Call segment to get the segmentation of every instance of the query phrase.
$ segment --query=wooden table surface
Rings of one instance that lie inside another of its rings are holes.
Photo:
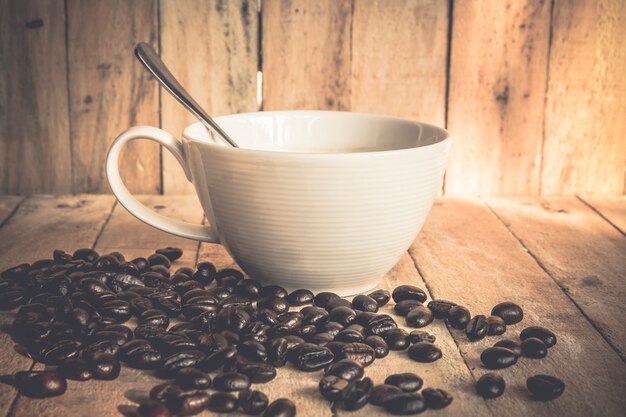
[[[381,384],[387,374],[410,371],[421,375],[427,386],[447,389],[455,398],[446,410],[427,411],[425,415],[510,416],[625,416],[626,407],[626,198],[588,197],[534,198],[439,199],[420,234],[409,250],[381,283],[382,289],[408,283],[424,288],[431,298],[449,299],[467,306],[475,314],[488,314],[494,304],[509,299],[524,307],[525,321],[510,327],[504,337],[516,338],[523,327],[539,324],[554,330],[559,340],[543,360],[522,359],[513,367],[498,371],[507,381],[507,393],[497,400],[484,400],[474,393],[474,382],[487,371],[480,363],[479,353],[500,337],[490,337],[471,344],[461,332],[449,329],[439,320],[425,329],[435,334],[444,358],[432,364],[413,363],[404,352],[394,352],[366,369],[366,375]],[[129,257],[146,256],[161,246],[180,246],[186,253],[174,266],[193,265],[199,261],[212,261],[219,269],[234,264],[220,245],[203,244],[167,235],[136,220],[109,195],[80,195],[72,196],[0,197],[0,269],[50,256],[54,248],[72,251],[80,247],[92,247],[101,253],[118,250]],[[158,380],[146,372],[125,368],[116,381],[69,382],[67,394],[42,401],[19,396],[11,386],[0,384],[0,417],[90,416],[132,415],[135,405]],[[271,398],[286,397],[295,400],[299,416],[332,416],[331,408],[316,391],[320,373],[302,373],[288,366],[280,369],[276,380],[257,386]],[[194,197],[146,196],[141,200],[161,213],[196,222],[202,221],[202,212]],[[526,378],[539,373],[554,374],[566,382],[566,392],[555,401],[544,403],[530,399],[525,387]],[[0,374],[44,367],[17,353],[8,333],[0,331]],[[381,409],[369,405],[355,412],[336,411],[338,415],[368,416],[381,414]],[[5,313],[0,316],[3,331],[12,320],[13,313]],[[383,312],[392,312],[392,304],[383,308]]]

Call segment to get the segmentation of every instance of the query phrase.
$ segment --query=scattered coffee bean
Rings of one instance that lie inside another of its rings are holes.
[[[389,348],[387,344],[383,338],[375,335],[371,335],[366,338],[363,342],[368,345],[373,349],[375,354],[375,358],[382,358],[386,357],[389,353]]]
[[[238,391],[250,388],[250,379],[246,375],[234,372],[225,372],[216,375],[213,379],[213,388],[220,391],[230,392],[234,391]]]
[[[351,382],[347,380],[335,375],[325,375],[320,381],[318,387],[320,392],[327,400],[332,401],[336,401],[340,399],[343,392],[348,386]]]
[[[506,324],[503,319],[498,316],[492,315],[487,318],[488,328],[487,335],[491,336],[496,335],[503,335],[506,331]]]
[[[359,409],[366,405],[370,397],[373,386],[372,380],[367,377],[361,380],[355,380],[351,381],[346,389],[341,393],[341,407],[345,410],[351,411]]]
[[[403,393],[401,389],[396,386],[392,385],[383,384],[374,386],[370,395],[370,404],[377,406],[384,406],[386,402],[390,400],[396,396]]]
[[[470,341],[475,341],[483,339],[487,334],[489,327],[487,319],[484,315],[477,315],[470,320],[467,324],[465,330],[466,335]]]
[[[314,295],[310,290],[304,289],[298,289],[289,294],[286,298],[290,306],[299,306],[313,303]]]
[[[492,315],[501,317],[507,325],[512,325],[518,323],[522,321],[524,316],[522,308],[518,305],[512,302],[504,302],[500,303],[493,307],[491,314]]]
[[[456,305],[458,306],[451,307],[448,312],[448,316],[446,322],[452,327],[460,330],[465,329],[471,317],[470,313],[468,309],[462,306]]]
[[[378,307],[382,307],[388,303],[391,297],[391,295],[389,291],[383,289],[379,289],[367,295],[376,301],[378,305]]]
[[[407,316],[409,312],[415,308],[422,306],[422,302],[415,300],[410,299],[397,302],[394,307],[394,312],[398,315],[403,317]]]
[[[235,411],[238,407],[239,403],[237,399],[234,395],[224,392],[214,392],[210,397],[207,404],[207,408],[211,411],[222,413],[226,413]]]
[[[424,342],[435,343],[436,339],[437,338],[433,335],[425,331],[419,330],[414,330],[409,333],[408,338],[409,342],[413,344],[416,343],[420,342]]]
[[[537,326],[528,327],[521,331],[520,338],[523,342],[526,339],[533,337],[539,339],[549,348],[555,345],[557,341],[556,335],[551,331],[543,327]]]
[[[495,343],[494,347],[501,347],[506,348],[512,351],[518,357],[522,355],[521,343],[513,340],[505,339],[506,340],[497,341],[499,342]]]
[[[255,390],[246,389],[239,392],[239,404],[243,411],[247,414],[254,415],[259,414],[267,408],[269,401],[268,397],[261,391]]]
[[[521,344],[521,349],[523,356],[528,358],[539,359],[546,357],[548,352],[548,348],[542,340],[535,337],[530,337],[523,340]]]
[[[480,377],[476,384],[476,390],[478,394],[484,398],[489,399],[500,397],[504,393],[506,385],[504,379],[500,375],[493,373],[487,373]]]
[[[385,409],[389,412],[396,415],[402,415],[417,414],[426,410],[426,403],[424,397],[418,393],[403,393],[393,397],[385,403]]]
[[[296,407],[294,403],[290,400],[285,398],[281,398],[274,401],[268,406],[263,415],[263,417],[296,417]]]
[[[428,303],[428,308],[433,312],[434,318],[439,319],[443,319],[447,318],[449,310],[453,307],[457,305],[457,304],[447,300],[433,300]]]
[[[303,343],[290,350],[288,354],[289,360],[300,370],[309,372],[321,369],[333,361],[334,357],[333,353],[327,348],[310,343]]]
[[[396,329],[391,329],[386,332],[383,337],[389,349],[394,351],[406,349],[409,345],[408,337],[408,333],[403,329],[399,328],[394,328]]]
[[[422,303],[426,301],[427,297],[424,291],[417,287],[410,285],[400,285],[393,290],[392,295],[393,300],[397,303],[401,301],[410,299],[412,300],[416,300]]]
[[[417,391],[421,388],[423,384],[423,380],[417,375],[413,373],[401,373],[399,374],[394,374],[389,376],[385,379],[384,383],[388,385],[392,385],[398,387],[401,391],[406,392],[413,392]]]
[[[535,399],[543,401],[549,401],[557,398],[564,392],[565,386],[564,382],[555,377],[547,375],[536,375],[527,379],[527,388]]]
[[[66,379],[61,377],[58,373],[50,371],[33,372],[27,371],[25,372],[19,372],[15,374],[15,377],[20,394],[32,398],[44,398],[62,395],[67,390],[67,383]]]
[[[408,352],[410,357],[414,360],[418,362],[427,363],[436,361],[442,357],[442,353],[440,349],[433,344],[428,342],[419,342],[414,344],[409,347]]]
[[[95,355],[91,364],[91,369],[94,378],[98,379],[107,380],[112,380],[118,377],[120,372],[121,368],[119,361],[113,355],[104,353],[100,353]]]
[[[268,382],[276,378],[277,374],[276,368],[269,364],[264,363],[244,362],[236,363],[229,367],[229,370],[235,372],[246,375],[249,379],[251,383],[263,383]]]
[[[177,247],[167,247],[165,248],[161,248],[156,250],[155,252],[162,255],[166,256],[170,262],[174,262],[175,261],[181,257],[183,253],[183,250]]]
[[[364,369],[362,365],[354,360],[348,359],[344,359],[332,364],[325,373],[325,375],[333,375],[349,381],[362,378],[364,373]]]
[[[176,384],[182,388],[188,390],[195,389],[199,389],[201,390],[209,388],[211,385],[211,380],[209,376],[205,373],[197,369],[193,368],[183,368],[178,371],[175,380]]]
[[[375,359],[375,353],[373,348],[368,345],[364,343],[354,342],[356,343],[348,343],[343,346],[341,350],[342,357],[353,360],[359,363],[364,367],[369,366]]]
[[[86,381],[92,378],[93,374],[89,365],[84,361],[80,359],[70,359],[63,362],[57,369],[58,374],[62,377],[67,379],[79,381]]]
[[[374,313],[378,311],[379,306],[377,301],[370,297],[366,295],[356,295],[352,301],[352,307],[357,310],[369,312],[373,312]]]
[[[518,356],[512,351],[506,348],[502,347],[492,347],[484,350],[481,354],[480,358],[482,363],[489,369],[500,369],[508,367],[513,365],[517,362]]]
[[[433,313],[427,306],[421,305],[412,309],[407,313],[406,318],[406,322],[408,326],[419,328],[424,327],[428,325],[433,321],[434,317]]]
[[[325,308],[328,303],[332,300],[341,298],[336,294],[331,292],[321,292],[314,296],[314,305],[318,307]]]
[[[427,408],[432,409],[441,409],[446,407],[452,402],[453,398],[448,392],[442,389],[428,388],[424,388],[421,392],[426,402]]]

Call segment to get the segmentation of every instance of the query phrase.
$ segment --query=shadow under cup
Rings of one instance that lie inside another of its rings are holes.
[[[356,113],[313,111],[285,111],[250,113],[220,117],[215,119],[239,145],[239,150],[210,137],[200,122],[188,126],[183,133],[184,160],[213,232],[244,271],[264,284],[281,285],[287,289],[308,288],[314,292],[332,291],[344,296],[373,289],[409,247],[419,232],[441,185],[451,143],[448,132],[434,126],[390,117]]]

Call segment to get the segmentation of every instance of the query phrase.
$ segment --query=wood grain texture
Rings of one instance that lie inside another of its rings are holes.
[[[455,141],[451,154],[445,182],[445,194],[537,194],[539,190],[543,112],[545,95],[548,42],[550,23],[550,0],[541,0],[489,2],[472,0],[455,2],[452,35],[449,100],[448,105],[448,127]]]
[[[350,109],[350,67],[352,4],[351,0],[325,0],[312,2],[305,0],[266,0],[262,2],[263,102],[263,110],[288,109],[309,109],[346,110]]]
[[[22,263],[30,263],[41,258],[50,258],[54,249],[62,249],[72,252],[80,247],[91,247],[106,220],[114,201],[113,196],[78,196],[29,198],[21,204],[18,210],[0,230],[0,271]],[[32,360],[15,352],[7,327],[13,321],[14,312],[0,314],[0,344],[3,348],[0,357],[0,375],[28,369],[32,364]],[[4,416],[8,411],[16,392],[10,385],[0,384],[0,415]]]
[[[193,0],[161,0],[160,7],[161,56],[179,80],[209,114],[214,116],[258,110],[257,97],[257,75],[259,54],[258,24],[258,3],[254,0],[219,1]],[[176,136],[181,135],[185,126],[198,120],[165,91],[161,91],[161,115],[162,127]],[[194,194],[194,187],[185,177],[180,165],[169,152],[163,151],[163,194]]]
[[[626,130],[626,79],[623,75],[626,71],[626,24],[626,2],[619,0],[600,0],[592,2],[573,0],[555,0],[553,18],[545,129],[545,138],[541,193],[546,195],[582,193],[621,194],[625,192],[626,166],[626,141],[624,137]]]
[[[488,314],[497,303],[507,300],[520,304],[524,310],[524,321],[509,327],[504,337],[516,339],[522,329],[531,325],[541,325],[553,330],[557,334],[558,342],[543,360],[521,358],[515,366],[497,372],[505,378],[508,390],[503,397],[487,402],[496,415],[511,415],[522,409],[524,415],[545,416],[563,415],[574,416],[598,416],[621,415],[626,406],[626,365],[559,287],[540,267],[496,216],[479,200],[464,200],[446,199],[435,206],[422,231],[410,250],[433,296],[454,301],[467,306],[473,314]],[[527,377],[541,373],[553,375],[562,379],[566,385],[565,393],[558,399],[548,403],[531,400],[525,386]],[[470,343],[462,332],[453,331],[454,336],[473,374],[477,377],[487,372],[479,360],[482,350],[496,342],[499,338],[488,337],[479,342]]]
[[[391,2],[385,1],[355,0],[354,5],[352,29],[351,79],[350,84],[351,93],[350,110],[386,114],[410,118],[443,126],[445,122],[447,40],[449,20],[449,6],[447,1],[436,1],[408,0]]]
[[[3,225],[9,218],[19,204],[23,201],[23,197],[12,195],[4,195],[0,197],[0,225]]]
[[[626,238],[596,213],[575,197],[550,198],[528,198],[516,199],[490,198],[486,201],[504,223],[558,283],[569,297],[573,300],[626,361],[626,325],[622,319],[626,297],[626,286],[624,282],[626,275]]]
[[[65,16],[62,0],[0,1],[0,193],[28,194],[33,193],[67,193],[72,191],[71,150],[69,126],[65,31]]]
[[[623,234],[626,235],[626,196],[616,197],[584,196],[579,198],[595,210],[611,224]]]
[[[133,216],[121,205],[117,204],[96,245],[96,250],[102,253],[114,251],[121,251],[128,260],[138,257],[148,257],[157,249],[169,246],[180,247],[183,251],[183,256],[171,266],[174,270],[182,266],[195,267],[199,242],[175,236],[159,230],[142,222]],[[192,223],[198,224],[202,223],[203,211],[195,196],[139,196],[138,200],[161,215]]]
[[[117,135],[129,127],[137,125],[159,125],[158,85],[134,57],[133,50],[138,41],[146,41],[157,47],[158,28],[157,21],[157,0],[144,0],[132,1],[116,0],[104,2],[98,1],[68,0],[67,6],[68,20],[68,54],[69,70],[71,133],[73,152],[73,191],[102,193],[110,190],[105,174],[105,157],[110,145]],[[136,193],[157,193],[161,192],[159,149],[157,145],[144,140],[140,140],[130,144],[123,153],[120,165],[120,170],[129,190]]]

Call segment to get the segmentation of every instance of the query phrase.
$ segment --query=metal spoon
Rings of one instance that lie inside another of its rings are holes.
[[[135,49],[135,55],[140,62],[156,77],[160,84],[184,106],[196,116],[210,132],[214,131],[226,142],[235,148],[239,147],[235,142],[201,107],[182,86],[170,71],[152,47],[148,43],[140,42]]]

